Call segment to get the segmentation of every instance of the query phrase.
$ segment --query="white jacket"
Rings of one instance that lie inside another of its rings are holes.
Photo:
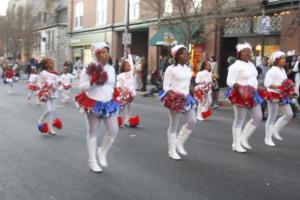
[[[60,77],[60,81],[63,85],[67,86],[71,85],[72,81],[72,79],[75,77],[69,73],[65,74],[62,74]]]
[[[163,90],[166,92],[170,90],[172,90],[175,92],[183,94],[186,96],[189,94],[190,82],[192,75],[191,69],[186,65],[182,65],[178,64],[177,66],[173,65],[170,65],[166,70],[164,77],[163,86]]]
[[[113,97],[114,88],[115,84],[116,77],[115,76],[115,71],[113,67],[107,63],[104,67],[104,71],[106,71],[107,72],[108,78],[107,82],[103,85],[102,86],[98,85],[90,85],[90,81],[91,77],[86,73],[86,68],[83,69],[80,76],[80,80],[79,89],[83,92],[85,92],[88,97],[94,100],[103,102],[103,103],[111,101]]]
[[[39,75],[37,74],[32,74],[34,73],[30,74],[30,76],[28,80],[29,83],[36,84],[38,83]]]
[[[247,63],[243,61],[239,60],[236,61],[230,66],[228,70],[227,83],[228,86],[232,88],[235,83],[237,83],[243,86],[247,86],[248,85],[253,87],[257,89],[258,85],[258,81],[257,79],[258,73],[256,68],[253,63],[250,62],[250,61]]]
[[[121,73],[122,74],[117,75],[117,81],[116,86],[119,87],[123,87],[129,90],[132,94],[134,97],[136,94],[136,78],[134,74],[134,70],[135,71],[133,62],[131,54],[128,55],[128,60],[127,60],[130,65],[130,71]]]
[[[199,84],[200,82],[211,83],[213,82],[212,77],[212,73],[206,70],[202,70],[204,71],[199,71],[196,76],[195,80],[196,84]]]
[[[271,85],[280,86],[285,79],[287,79],[287,75],[285,70],[282,68],[278,68],[280,67],[273,66],[272,68],[268,70],[265,77],[264,84],[268,91],[276,93],[280,93],[280,91],[278,90],[269,88]]]
[[[43,70],[42,72],[41,70],[38,81],[38,85],[41,89],[45,83],[50,86],[51,84],[53,89],[50,91],[50,95],[52,98],[56,97],[54,98],[58,97],[57,92],[58,85],[59,81],[59,76],[57,74],[48,72],[49,71]]]

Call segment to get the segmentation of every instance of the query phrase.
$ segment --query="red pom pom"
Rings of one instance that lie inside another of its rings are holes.
[[[123,123],[123,121],[122,116],[118,116],[117,120],[118,118],[118,122],[119,128]]]
[[[53,118],[53,123],[52,124],[55,128],[60,129],[62,129],[62,122],[59,118],[55,118],[54,120]]]
[[[44,123],[40,125],[39,124],[38,128],[40,131],[40,132],[44,133],[48,133],[49,129],[48,124],[46,123]]]
[[[212,110],[210,108],[206,111],[201,113],[203,114],[202,115],[203,119],[206,119],[212,115]]]
[[[129,119],[129,123],[130,127],[137,127],[139,123],[139,116],[134,116],[136,117],[132,117]]]
[[[113,98],[115,99],[116,98],[120,96],[120,90],[118,88],[114,88]]]

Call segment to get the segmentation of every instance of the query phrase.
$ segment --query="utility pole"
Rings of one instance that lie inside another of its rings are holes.
[[[262,45],[261,56],[263,59],[265,52],[265,34],[262,34]],[[262,3],[262,15],[264,18],[265,14],[265,9],[268,4],[268,0],[263,0]]]
[[[130,0],[126,0],[125,3],[126,3],[125,8],[126,6],[126,14],[125,18],[126,16],[125,23],[125,34],[127,37],[129,30],[129,22],[130,10],[129,6],[130,8],[129,3],[130,5]],[[128,43],[126,42],[124,42],[124,58],[127,58],[127,53]]]

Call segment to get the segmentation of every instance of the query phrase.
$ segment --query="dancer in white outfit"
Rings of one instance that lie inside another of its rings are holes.
[[[197,119],[201,121],[202,121],[208,118],[211,114],[212,93],[212,87],[213,81],[212,77],[211,66],[209,62],[208,61],[204,61],[201,65],[200,71],[197,73],[195,81],[197,85],[195,88],[195,96],[198,102],[198,106],[197,111],[198,109],[197,115]]]
[[[159,95],[161,100],[165,106],[169,109],[169,115],[170,123],[168,131],[168,139],[169,149],[168,153],[170,158],[176,160],[180,160],[181,158],[177,151],[183,155],[188,155],[184,148],[184,144],[190,135],[196,123],[196,119],[194,107],[196,106],[196,101],[190,94],[190,83],[192,75],[191,68],[187,65],[188,59],[187,48],[183,45],[177,45],[172,48],[172,54],[175,60],[175,64],[171,65],[167,68],[164,76],[163,89],[165,91],[161,91]],[[182,127],[178,135],[177,134],[177,130],[179,123],[181,115],[185,116],[186,122]]]
[[[75,77],[72,74],[68,73],[68,68],[66,67],[64,67],[64,71],[62,75],[60,76],[60,80],[59,80],[63,91],[62,94],[62,102],[67,102],[69,100],[70,96],[70,91],[72,87],[72,81]]]
[[[80,86],[81,93],[76,96],[75,99],[79,107],[86,113],[87,134],[86,141],[87,139],[88,159],[90,169],[94,172],[103,172],[97,160],[97,152],[99,161],[102,167],[107,167],[107,163],[106,156],[118,133],[119,128],[117,118],[120,106],[119,104],[114,101],[114,88],[116,79],[114,67],[108,64],[109,54],[109,47],[104,43],[97,43],[92,46],[92,52],[94,59],[92,63],[88,67],[83,69],[80,76]],[[100,124],[103,120],[107,132],[104,135],[101,147],[97,149],[97,138],[101,131]]]
[[[262,119],[262,113],[261,109],[260,104],[263,100],[258,94],[257,90],[258,84],[257,75],[258,75],[257,71],[255,67],[250,61],[250,57],[252,49],[251,45],[247,43],[242,44],[237,44],[237,61],[230,66],[228,70],[227,84],[230,88],[225,92],[225,97],[233,104],[235,117],[232,128],[233,140],[232,149],[233,151],[243,153],[247,150],[243,148],[252,149],[248,142],[248,140],[254,131],[255,131]],[[251,118],[246,125],[242,132],[242,127],[247,114],[248,111]]]
[[[38,81],[38,85],[40,89],[37,93],[37,95],[40,101],[45,103],[46,107],[46,109],[44,113],[41,117],[38,123],[38,129],[43,133],[48,133],[51,135],[56,135],[54,128],[61,129],[62,127],[62,123],[60,119],[59,118],[55,118],[56,114],[55,111],[56,107],[57,89],[59,85],[59,78],[57,74],[58,73],[54,71],[54,64],[53,60],[49,58],[45,58],[42,62],[42,70],[40,73]],[[51,126],[47,124],[51,124],[52,122],[52,126]]]
[[[35,96],[35,95],[39,88],[38,85],[38,81],[39,75],[37,73],[37,69],[34,67],[31,68],[31,73],[28,80],[28,84],[27,87],[29,91],[27,97],[28,104],[29,102],[30,104],[30,102],[33,96],[34,98]],[[38,99],[36,99],[36,103],[39,104]]]
[[[270,59],[273,65],[273,66],[267,73],[265,79],[264,84],[267,89],[268,93],[267,97],[268,101],[268,118],[266,123],[266,127],[265,144],[269,146],[276,146],[272,139],[272,136],[279,140],[283,140],[279,133],[283,128],[291,119],[293,117],[293,113],[290,105],[291,101],[289,97],[294,91],[294,87],[292,81],[288,80],[286,72],[284,68],[286,62],[286,58],[285,53],[281,51],[277,51],[272,54]],[[284,114],[276,121],[277,116],[279,110]],[[289,87],[284,86],[286,81],[288,82]]]
[[[125,125],[128,126],[136,126],[138,122],[135,122],[135,119],[139,119],[137,117],[133,117],[132,114],[132,106],[134,99],[136,95],[136,79],[134,69],[134,65],[130,49],[128,49],[128,59],[123,61],[121,68],[122,73],[120,73],[117,77],[117,81],[116,85],[120,93],[120,102],[122,102],[122,110],[121,112],[122,116],[121,120],[119,117],[119,123],[121,127],[122,125],[122,118],[125,119]]]

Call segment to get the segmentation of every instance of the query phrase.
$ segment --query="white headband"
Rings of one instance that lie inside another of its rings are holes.
[[[276,51],[275,53],[274,51],[270,57],[270,60],[273,64],[276,60],[277,59],[283,56],[287,56],[286,55],[284,52],[280,51]]]
[[[175,45],[171,50],[172,55],[175,59],[176,54],[180,48],[181,50],[183,47],[186,51],[187,50],[186,46],[182,44],[178,45]]]
[[[248,49],[252,50],[252,47],[249,43],[245,42],[244,44],[238,44],[236,47],[237,52],[239,52],[243,50],[244,49],[250,48]]]
[[[108,48],[109,49],[108,45],[106,43],[102,42],[98,43],[96,43],[91,46],[92,54],[95,55],[96,50],[100,50],[104,48]]]

